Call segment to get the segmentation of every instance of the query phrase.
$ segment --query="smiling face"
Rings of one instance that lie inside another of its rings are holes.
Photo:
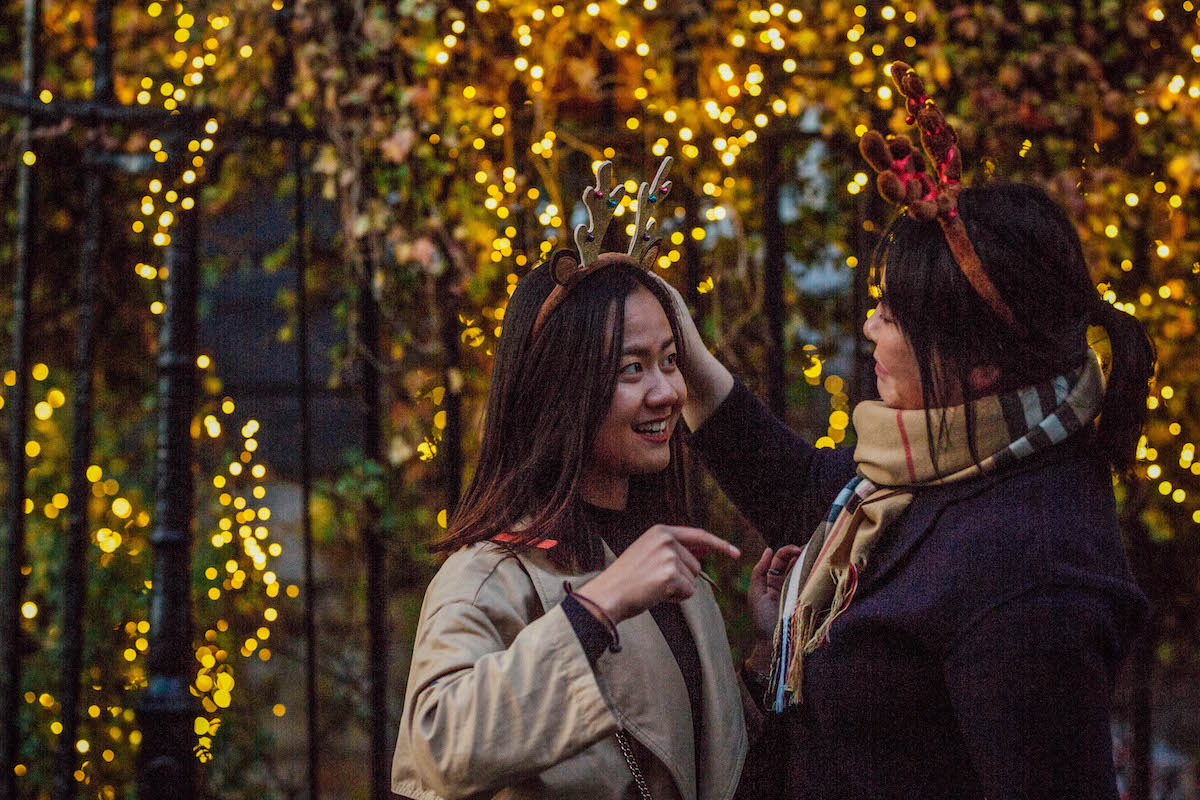
[[[659,301],[645,288],[640,286],[625,298],[622,348],[612,401],[592,443],[592,452],[583,477],[583,497],[591,503],[610,508],[624,508],[627,499],[629,476],[658,472],[667,468],[671,458],[670,441],[686,398],[686,387],[677,363],[676,345],[670,324]]]

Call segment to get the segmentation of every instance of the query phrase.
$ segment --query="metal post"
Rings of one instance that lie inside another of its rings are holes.
[[[699,291],[699,285],[702,278],[702,258],[700,244],[692,234],[693,230],[701,226],[699,199],[695,192],[694,173],[689,173],[686,179],[677,181],[684,189],[681,200],[684,206],[683,229],[684,236],[683,257],[684,286],[682,292],[688,307],[692,312],[698,326],[703,326],[705,314],[703,296]],[[685,499],[690,524],[703,527],[707,524],[707,498],[704,489],[704,473],[700,460],[689,451],[685,450],[685,466],[687,486],[687,495]]]
[[[311,501],[311,433],[306,272],[307,268],[304,164],[301,135],[294,135],[289,140],[295,185],[294,190],[295,236],[293,263],[295,273],[297,344],[297,399],[299,406],[301,517],[303,558],[307,771],[308,800],[319,800],[319,710],[317,694],[317,638],[315,620],[315,583],[313,575]],[[293,25],[295,2],[283,6],[274,17],[275,32],[283,46],[277,57],[273,83],[279,105],[284,108],[294,85],[295,67]]]
[[[150,539],[155,552],[150,619],[151,626],[148,659],[148,686],[136,707],[142,738],[137,764],[137,797],[149,800],[170,797],[179,800],[192,800],[196,795],[196,759],[192,752],[193,721],[200,708],[188,690],[191,682],[193,623],[191,601],[191,553],[193,542],[193,493],[191,424],[199,384],[196,362],[198,275],[197,248],[198,208],[184,209],[181,204],[167,258],[168,274],[164,290],[165,306],[159,358],[159,433],[156,496],[156,523]],[[175,135],[168,148],[172,154],[184,152],[182,136]]]
[[[313,572],[312,524],[310,503],[311,487],[311,434],[309,392],[309,357],[306,278],[306,232],[304,171],[300,140],[294,138],[291,143],[295,185],[295,241],[294,260],[297,309],[298,396],[300,428],[301,490],[301,517],[303,544],[305,660],[307,743],[307,775],[309,800],[317,800],[319,793],[319,724],[316,680],[317,672],[317,639],[315,621],[315,584]]]
[[[762,221],[764,240],[763,287],[763,302],[767,325],[766,358],[766,380],[768,405],[776,415],[782,418],[786,412],[785,377],[785,352],[783,334],[785,314],[783,293],[784,289],[785,244],[783,225],[779,215],[779,202],[783,175],[781,134],[772,130],[763,137],[763,159],[766,176],[762,199]]]
[[[846,237],[855,243],[858,261],[852,281],[852,332],[854,339],[853,362],[847,393],[851,409],[861,401],[878,398],[873,355],[874,345],[864,336],[863,326],[868,310],[874,308],[876,301],[870,295],[871,268],[875,249],[883,229],[874,230],[875,226],[883,224],[888,212],[883,200],[875,189],[861,194],[854,214],[855,230],[852,237]],[[874,130],[886,130],[888,114],[874,104],[871,108],[869,126]],[[859,158],[856,140],[845,141],[843,154]],[[873,230],[868,231],[863,224],[871,221]]]
[[[59,738],[52,797],[56,800],[69,800],[77,794],[74,774],[79,757],[75,747],[78,729],[84,633],[84,609],[86,594],[86,557],[89,540],[88,509],[90,494],[86,472],[90,459],[93,437],[92,415],[95,302],[101,260],[106,184],[105,165],[93,162],[87,165],[85,194],[87,214],[81,258],[80,278],[79,319],[76,338],[73,437],[69,489],[69,517],[62,578],[63,627],[62,678],[60,683],[62,732]],[[94,13],[97,44],[94,50],[94,100],[109,103],[112,99],[111,60],[112,0],[97,0]]]
[[[0,613],[0,648],[4,653],[3,686],[0,699],[0,796],[14,800],[19,797],[15,769],[19,762],[20,740],[20,697],[22,685],[22,641],[20,607],[24,590],[26,474],[25,446],[28,430],[28,386],[30,367],[29,339],[33,282],[35,278],[33,247],[35,204],[35,185],[33,169],[23,158],[18,166],[17,201],[16,278],[14,290],[13,359],[16,381],[10,396],[9,517],[4,576],[4,603]],[[26,0],[24,17],[21,91],[28,100],[34,98],[41,76],[40,30],[42,10],[41,0]],[[18,135],[19,150],[23,153],[32,151],[32,119],[23,115]]]
[[[389,797],[387,725],[387,657],[386,594],[388,585],[380,508],[368,497],[363,526],[366,576],[366,601],[368,636],[368,723],[371,759],[370,768],[370,800],[385,800]],[[366,460],[382,465],[382,406],[379,367],[379,312],[373,289],[373,261],[364,242],[362,246],[362,263],[359,276],[357,334],[360,349],[361,387],[363,407],[363,453]]]
[[[62,733],[59,737],[53,794],[54,800],[68,800],[76,795],[76,782],[73,775],[77,767],[78,755],[75,749],[78,727],[84,635],[84,607],[86,595],[86,554],[89,541],[88,506],[90,497],[89,482],[86,476],[93,441],[92,408],[93,389],[92,358],[94,350],[94,307],[101,255],[102,219],[106,181],[101,166],[91,165],[86,180],[87,216],[81,261],[80,308],[75,361],[74,424],[69,487],[69,517],[62,578],[63,627],[62,676],[60,692]]]
[[[1132,479],[1127,483],[1128,491],[1123,505],[1121,522],[1129,551],[1130,564],[1136,579],[1148,596],[1151,613],[1144,629],[1132,645],[1131,671],[1132,689],[1130,716],[1130,742],[1131,776],[1129,797],[1133,800],[1150,800],[1153,796],[1153,688],[1156,660],[1158,609],[1162,607],[1157,588],[1156,549],[1142,515],[1148,504],[1149,488],[1144,480]],[[1146,280],[1150,272],[1150,255],[1152,251],[1149,212],[1144,212],[1134,231],[1131,278]]]
[[[446,416],[442,447],[443,461],[443,476],[447,514],[452,515],[460,501],[463,463],[461,420],[462,397],[457,384],[461,381],[455,376],[460,364],[459,312],[460,296],[458,287],[459,273],[457,264],[452,258],[448,258],[445,270],[437,281],[436,292],[444,363],[442,381],[446,389],[444,397]],[[450,250],[446,247],[446,254],[450,256]]]

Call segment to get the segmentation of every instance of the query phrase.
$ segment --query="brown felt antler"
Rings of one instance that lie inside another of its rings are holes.
[[[585,267],[591,265],[602,251],[602,241],[608,226],[626,192],[623,183],[610,190],[612,183],[612,162],[606,160],[595,167],[596,185],[584,190],[583,201],[589,217],[588,225],[579,224],[574,231],[574,237],[580,256],[580,265]]]
[[[647,266],[645,256],[653,249],[656,255],[660,239],[653,234],[655,221],[651,216],[652,206],[669,193],[672,183],[664,179],[673,162],[673,158],[667,155],[662,162],[651,183],[642,182],[638,191],[635,229],[627,252],[629,256],[647,268],[653,265],[653,257]]]
[[[923,153],[905,135],[884,137],[879,131],[869,130],[860,141],[860,150],[867,161],[878,172],[877,185],[881,196],[893,204],[907,207],[907,214],[921,221],[937,219],[957,262],[974,289],[1009,326],[1018,326],[1014,314],[985,272],[957,210],[957,199],[961,190],[962,164],[957,135],[933,100],[926,95],[922,79],[907,63],[896,60],[888,71],[900,94],[905,98],[908,124],[917,124]],[[926,157],[933,170],[927,171]]]
[[[626,192],[623,183],[612,189],[612,161],[603,161],[595,167],[596,185],[584,190],[583,199],[589,218],[588,224],[576,226],[574,237],[578,250],[560,249],[552,254],[548,266],[557,284],[544,301],[532,329],[532,335],[536,336],[551,313],[583,278],[595,271],[616,263],[625,263],[647,269],[652,268],[661,245],[661,238],[652,235],[654,221],[651,217],[651,207],[670,192],[671,182],[663,180],[673,161],[672,157],[665,157],[651,183],[642,182],[638,194],[635,228],[627,253],[602,252],[602,241],[608,226]]]

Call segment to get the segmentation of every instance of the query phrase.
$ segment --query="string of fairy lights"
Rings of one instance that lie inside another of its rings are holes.
[[[238,447],[211,480],[216,527],[202,538],[194,563],[216,562],[204,569],[197,614],[204,630],[195,645],[196,672],[191,688],[204,712],[194,720],[195,755],[202,764],[212,759],[213,740],[222,724],[222,713],[231,706],[240,668],[233,656],[270,661],[272,625],[279,621],[281,596],[298,598],[299,586],[282,583],[270,563],[282,554],[282,544],[272,538],[265,465],[254,461],[261,425],[251,418],[237,427],[233,398],[210,397],[192,425],[192,438],[210,441],[213,449]],[[176,47],[165,60],[175,80],[144,77],[135,85],[118,81],[117,99],[126,105],[160,103],[168,112],[180,107],[218,66],[254,55],[252,44],[231,42],[236,55],[228,55],[230,17],[213,14],[198,18],[181,3],[151,2],[143,11],[149,18],[172,17]],[[110,773],[105,767],[125,759],[129,764],[141,740],[131,703],[104,695],[112,682],[93,666],[77,748],[81,761],[74,777],[104,800],[115,799],[118,789],[104,780]],[[155,251],[164,254],[180,211],[194,208],[196,192],[206,177],[206,156],[214,150],[219,121],[212,117],[203,126],[204,135],[185,142],[186,153],[170,154],[163,139],[153,138],[145,145],[157,163],[167,166],[173,154],[184,164],[171,179],[159,176],[148,179],[130,230],[145,235]],[[145,562],[151,513],[140,505],[140,496],[121,492],[119,471],[93,464],[87,471],[95,503],[104,512],[89,514],[97,563],[102,570],[121,557]],[[147,619],[130,619],[118,625],[128,639],[117,663],[124,692],[136,692],[146,685],[145,655],[149,647]],[[39,423],[25,450],[36,471],[46,437],[67,438],[49,421],[67,399],[63,390],[52,386],[33,409]],[[24,698],[35,710],[34,735],[49,734],[51,747],[62,730],[60,704],[50,692],[29,690]],[[161,289],[168,267],[139,260],[132,269],[150,284],[149,312],[157,316],[164,312]],[[26,512],[53,521],[68,507],[67,494],[58,490],[45,502],[27,499]],[[27,625],[33,627],[41,610],[33,599],[25,601],[20,611]],[[218,387],[210,355],[200,354],[196,366],[210,374],[203,383]],[[252,615],[261,615],[257,623],[249,621],[225,597],[250,601]],[[36,364],[32,376],[39,385],[50,381],[51,368]],[[38,157],[31,151],[22,154],[23,162],[33,167]],[[53,92],[47,88],[38,95],[44,104],[53,101]],[[287,709],[279,702],[270,710],[281,718]],[[11,370],[3,378],[7,387],[16,384]],[[15,767],[19,777],[29,773],[26,763]],[[282,9],[282,0],[272,0],[274,10]]]
[[[254,461],[260,424],[252,418],[241,425],[236,439],[225,434],[225,427],[236,427],[235,402],[226,396],[208,413],[194,421],[192,435],[226,445],[236,442],[241,448],[212,478],[218,519],[208,540],[211,550],[197,553],[197,564],[227,558],[221,566],[208,566],[203,575],[209,586],[200,593],[199,617],[212,620],[196,648],[197,672],[192,688],[206,714],[195,719],[196,753],[201,762],[211,759],[212,738],[221,725],[221,711],[230,707],[237,668],[230,650],[247,659],[271,660],[270,625],[279,619],[279,597],[297,598],[299,586],[283,584],[269,566],[282,552],[282,544],[270,538],[271,508],[266,502],[266,466]],[[86,470],[92,494],[89,516],[98,567],[104,570],[121,558],[145,566],[148,553],[146,537],[152,514],[142,506],[141,490],[122,491],[119,475],[125,464],[111,471],[95,463]],[[75,747],[83,760],[75,776],[82,784],[91,784],[94,772],[118,758],[131,757],[141,740],[132,708],[110,696],[111,680],[96,666],[90,670],[90,699],[85,699],[85,723],[92,719],[91,732],[82,734]],[[31,369],[35,384],[34,431],[25,448],[32,477],[40,473],[60,480],[65,471],[61,462],[69,432],[59,428],[54,417],[68,398],[56,385],[65,375],[54,376],[49,366],[39,363]],[[136,691],[146,685],[144,657],[148,649],[149,620],[134,618],[118,624],[129,640],[119,659],[123,691]],[[218,602],[224,593],[255,601],[249,583],[260,583],[268,600],[252,633],[231,643],[224,634],[247,627],[245,619],[231,626]],[[36,711],[34,730],[56,736],[62,732],[61,707],[51,692],[29,689],[24,698]],[[26,514],[42,516],[48,523],[59,519],[68,506],[68,496],[61,490],[48,497],[26,499]],[[34,598],[22,603],[21,613],[28,626],[35,625],[41,610]],[[116,797],[112,784],[97,786],[99,797]],[[5,386],[14,386],[16,375],[11,369],[3,377]],[[281,717],[287,709],[276,703],[272,712]],[[21,763],[16,772],[21,777],[29,770]],[[201,355],[201,366],[208,367],[212,361]],[[43,675],[33,680],[48,681],[53,676]]]
[[[664,76],[652,61],[641,72],[645,83],[632,87],[633,104],[642,113],[626,116],[623,126],[630,132],[665,123],[669,135],[655,138],[649,149],[658,158],[674,146],[686,161],[712,162],[702,156],[701,141],[707,138],[726,174],[715,174],[700,187],[710,201],[701,213],[712,224],[726,219],[730,209],[719,199],[749,185],[749,179],[732,174],[739,158],[778,117],[798,117],[809,105],[799,90],[786,97],[764,92],[764,60],[814,33],[804,26],[804,11],[776,2],[767,7],[745,10],[727,37],[730,56],[754,59],[748,65],[734,66],[734,58],[716,65],[712,97],[676,101],[660,90]],[[488,154],[489,134],[502,151],[511,152],[504,144],[512,129],[505,122],[512,114],[505,104],[488,105],[479,88],[469,83],[461,88],[462,97],[482,106],[475,118],[491,120],[474,128],[461,119],[457,137],[429,136],[432,145],[446,144],[446,156],[453,160],[465,153],[479,157],[473,166],[475,182],[487,192],[482,205],[496,216],[488,258],[496,264],[510,259],[518,268],[545,257],[562,237],[570,213],[552,184],[547,198],[510,164],[496,164]],[[558,2],[547,9],[534,6],[526,18],[516,18],[523,5],[512,9],[511,33],[519,54],[512,58],[506,79],[522,80],[530,97],[541,95],[549,79],[532,48],[548,39],[546,27],[567,16],[567,8]],[[622,13],[629,0],[618,0],[611,4],[588,3],[583,13],[598,24],[580,26],[608,43],[613,51],[631,50],[644,59],[652,55],[635,10]],[[816,441],[818,447],[833,447],[844,440],[849,422],[843,379],[833,374],[824,381],[832,403],[827,433]],[[519,231],[508,220],[516,209],[531,202],[543,232],[536,255],[517,252],[513,242]],[[430,61],[445,66],[448,86],[455,51],[470,52],[464,45],[465,20],[452,19],[444,39],[428,47]],[[686,232],[671,232],[657,265],[666,270],[679,261],[686,238],[704,242],[712,227],[701,224]],[[558,153],[556,132],[548,129],[529,144],[529,152],[548,162]],[[811,385],[820,385],[823,362],[812,345],[807,347],[804,377]],[[855,68],[886,53],[882,43],[851,50],[846,58]],[[860,4],[853,8],[855,20],[844,35],[849,43],[864,39],[867,7]],[[876,95],[881,106],[890,110],[893,100],[886,70],[890,61],[880,65]],[[883,21],[916,23],[916,11],[901,12],[892,4],[878,10]],[[616,218],[637,210],[636,183],[629,179]],[[480,326],[472,326],[463,332],[463,342],[476,348],[487,343]],[[493,337],[500,337],[504,304],[481,311],[496,321]],[[851,195],[867,186],[867,174],[860,171],[846,187]],[[777,64],[784,74],[796,75],[800,62],[789,56]],[[435,457],[437,430],[423,443],[422,459]],[[475,10],[482,15],[504,11],[487,0],[477,0]],[[697,287],[702,294],[714,290],[714,277],[706,276]],[[905,48],[916,47],[917,38],[908,32],[901,39]],[[509,296],[518,276],[510,271],[506,276]],[[644,10],[654,11],[657,0],[642,0]],[[609,146],[599,153],[605,158],[614,158],[615,150]],[[868,128],[860,123],[854,133],[860,137]],[[849,256],[847,266],[857,266],[857,258]],[[626,235],[632,235],[633,223],[626,224]],[[674,216],[682,220],[683,209],[677,208]]]
[[[1144,465],[1142,473],[1160,495],[1183,507],[1200,471],[1200,463],[1195,460],[1196,444],[1179,438],[1184,431],[1178,415],[1187,411],[1183,399],[1169,382],[1161,381],[1146,400],[1152,425],[1139,440],[1136,456]],[[1166,277],[1157,289],[1146,288],[1140,291],[1136,300],[1121,300],[1106,282],[1099,285],[1105,300],[1133,316],[1147,320],[1163,310],[1185,311],[1196,302],[1195,281],[1177,275]],[[1177,72],[1153,93],[1148,91],[1141,95],[1133,117],[1137,126],[1167,125],[1166,115],[1182,103],[1200,99],[1200,75],[1194,74],[1190,80]],[[1171,222],[1180,213],[1189,187],[1187,182],[1172,177],[1176,192],[1167,183],[1153,174],[1144,180],[1148,188],[1141,196],[1135,191],[1126,192],[1121,201],[1131,210],[1143,202],[1152,204],[1152,212]],[[1200,63],[1200,14],[1192,0],[1184,0],[1180,7],[1189,15],[1194,13],[1191,38],[1182,42],[1193,63]],[[1153,243],[1163,275],[1179,257],[1178,249],[1160,239]],[[1151,23],[1162,23],[1167,11],[1155,1],[1146,8],[1146,15]],[[1120,218],[1104,225],[1103,236],[1116,240],[1121,234]],[[1174,537],[1172,526],[1151,527],[1153,535],[1166,538]],[[1118,264],[1122,272],[1130,272],[1134,265],[1127,257]],[[1191,512],[1191,521],[1200,526],[1200,507]],[[1192,262],[1189,275],[1200,273],[1200,262]],[[1175,172],[1173,164],[1166,164],[1167,176]]]
[[[582,14],[572,13],[560,2],[544,7],[476,0],[475,11],[482,16],[508,13],[516,54],[509,63],[489,64],[489,70],[506,69],[504,87],[513,79],[522,81],[529,97],[538,99],[552,80],[536,49],[551,40],[550,27],[565,19],[604,42],[612,52],[631,51],[646,60],[638,84],[617,89],[630,92],[637,112],[624,119],[628,131],[666,123],[668,135],[654,138],[649,150],[659,158],[673,148],[687,161],[701,161],[713,173],[713,160],[701,156],[706,138],[728,173],[703,183],[703,194],[713,200],[702,212],[711,223],[723,219],[728,211],[719,198],[746,185],[748,179],[732,174],[739,157],[777,117],[800,115],[809,105],[800,86],[787,96],[771,95],[763,89],[766,59],[818,35],[805,25],[804,11],[776,2],[763,7],[743,6],[726,37],[731,58],[716,65],[709,98],[676,101],[669,96],[670,81],[663,81],[634,4],[626,0],[587,4]],[[466,153],[477,184],[485,189],[484,207],[495,215],[489,260],[523,267],[546,256],[564,235],[570,213],[552,185],[543,190],[510,165],[494,161],[493,152],[513,152],[504,139],[513,135],[505,121],[512,113],[504,102],[489,105],[480,88],[470,83],[460,89],[465,100],[476,101],[488,122],[472,126],[468,117],[457,119],[457,135],[431,134],[431,144],[444,144],[446,156],[453,161]],[[886,4],[871,10],[861,3],[853,8],[854,20],[843,33],[850,46],[843,57],[856,70],[854,83],[871,91],[880,109],[891,112],[895,100],[887,71],[891,61],[918,46],[916,31],[899,27],[918,23],[918,11]],[[1132,120],[1140,127],[1171,111],[1176,103],[1200,98],[1200,79],[1176,74],[1163,83],[1157,96],[1147,91],[1137,98]],[[1098,233],[1111,240],[1121,235],[1121,214],[1149,201],[1162,205],[1168,215],[1182,208],[1186,186],[1171,192],[1165,180],[1154,180],[1146,193],[1128,191],[1113,204],[1112,219]],[[1145,476],[1157,482],[1159,492],[1182,504],[1188,492],[1177,484],[1200,473],[1193,442],[1179,444],[1179,469],[1187,471],[1173,483],[1165,477],[1156,449],[1143,442],[1137,456],[1147,462]],[[1190,293],[1183,278],[1175,277],[1131,300],[1120,300],[1106,282],[1098,285],[1106,300],[1134,316],[1149,316],[1152,306],[1160,301],[1184,302]],[[428,46],[430,62],[444,66],[446,86],[452,86],[455,56],[478,51],[466,45],[467,22],[452,18],[444,38]],[[826,434],[816,441],[817,446],[832,447],[843,441],[850,422],[843,379],[832,374],[823,381],[831,406]],[[513,243],[519,232],[508,220],[517,209],[530,204],[543,229],[537,254],[520,252]],[[665,270],[678,261],[687,234],[701,242],[711,231],[699,225],[686,233],[674,231],[658,265]],[[529,144],[529,152],[550,162],[559,151],[555,131],[546,130]],[[1154,420],[1167,411],[1174,390],[1164,383],[1147,402]],[[822,360],[814,352],[803,376],[812,386],[821,383]],[[1200,62],[1200,27],[1181,44],[1194,62]],[[617,216],[636,210],[635,183],[629,180]],[[845,188],[851,196],[868,189],[868,174],[859,170]],[[464,343],[478,347],[488,343],[481,327],[473,326],[464,332]],[[888,27],[881,33],[867,34],[866,17],[874,12]],[[1150,23],[1163,22],[1167,11],[1154,2],[1144,10]],[[1176,255],[1170,243],[1156,240],[1154,254],[1167,262]],[[503,303],[482,312],[496,320],[493,336],[499,337],[503,318]],[[776,66],[785,74],[797,73],[797,58],[785,57]],[[1164,426],[1172,438],[1183,431],[1178,419],[1168,419]],[[702,293],[713,290],[714,278],[707,275],[698,287]],[[643,0],[641,5],[648,13],[656,8],[657,0]],[[1033,143],[1026,139],[1018,155],[1025,158]],[[859,138],[869,129],[864,121],[854,128]],[[1128,273],[1134,264],[1126,257],[1118,266]],[[1191,0],[1180,5],[1188,15],[1196,10]],[[855,269],[858,258],[848,255],[845,264]],[[605,147],[601,156],[612,159],[616,151]],[[732,63],[741,56],[752,60],[745,66]],[[506,275],[510,295],[516,274]],[[1200,509],[1191,516],[1200,525]],[[422,453],[432,459],[436,449]]]
[[[740,159],[778,119],[800,117],[809,107],[798,53],[810,51],[821,35],[802,10],[780,2],[742,5],[721,35],[723,58],[705,66],[700,99],[674,99],[669,74],[658,60],[647,35],[659,0],[537,4],[476,0],[474,14],[507,15],[516,55],[488,67],[506,93],[454,79],[476,30],[462,15],[445,17],[446,28],[425,49],[434,75],[469,103],[464,111],[451,111],[427,140],[474,182],[487,228],[479,262],[505,274],[506,297],[481,311],[483,320],[464,318],[463,343],[488,350],[501,332],[506,301],[519,278],[514,270],[537,262],[565,237],[575,208],[560,196],[556,175],[559,154],[575,147],[547,125],[525,142],[515,142],[507,84],[520,80],[528,96],[544,103],[562,65],[542,57],[551,28],[569,23],[596,37],[611,52],[637,55],[641,68],[618,85],[635,110],[618,123],[643,135],[653,156],[676,155],[701,173],[704,223],[670,233],[657,266],[665,270],[681,260],[684,243],[719,235],[720,223],[735,211],[728,200],[752,189],[750,177],[736,173]],[[278,621],[277,597],[297,597],[297,586],[284,587],[270,567],[283,545],[271,539],[264,464],[254,462],[260,425],[254,420],[236,421],[232,398],[215,399],[195,419],[192,435],[235,452],[211,479],[216,526],[200,539],[206,560],[200,617],[216,617],[196,643],[196,676],[192,688],[206,712],[195,720],[196,758],[206,762],[235,688],[235,658],[270,660],[271,624]],[[194,13],[183,4],[154,1],[143,10],[150,19],[171,20],[173,47],[164,60],[172,78],[118,83],[118,99],[125,104],[180,108],[205,81],[220,81],[220,70],[255,55],[253,44],[235,39],[229,15]],[[854,6],[842,33],[851,82],[888,113],[895,105],[885,66],[896,57],[912,58],[918,45],[918,11],[895,4]],[[160,138],[145,144],[157,163],[184,162],[176,177],[148,179],[130,228],[164,253],[180,210],[193,208],[220,125],[215,117],[205,123],[204,134],[185,143],[186,153],[170,154]],[[1142,473],[1172,502],[1185,505],[1200,470],[1195,443],[1181,440],[1184,398],[1167,382],[1157,385],[1148,403],[1153,424],[1137,447]],[[92,520],[99,567],[139,555],[152,517],[137,497],[121,489],[119,470],[96,464],[87,469],[95,504],[105,509]],[[140,739],[130,707],[98,701],[85,703],[93,731],[76,744],[83,761],[75,777],[89,785],[104,765],[128,756]],[[1124,213],[1149,206],[1167,217],[1182,212],[1188,187],[1151,176],[1143,189],[1114,195],[1109,214],[1092,235],[1122,241]],[[1138,128],[1165,124],[1174,106],[1200,99],[1200,76],[1174,75],[1136,97],[1132,118]],[[1169,305],[1183,307],[1195,299],[1188,278],[1175,275],[1133,297],[1119,297],[1108,281],[1098,286],[1107,301],[1145,320]],[[849,399],[840,375],[823,375],[824,362],[809,345],[804,379],[829,393],[828,428],[816,446],[833,447],[843,442],[850,423]],[[55,415],[68,399],[46,364],[34,367],[36,433],[25,447],[36,469]],[[221,600],[259,586],[270,601],[250,634],[231,639],[236,627],[218,613]],[[120,624],[129,644],[120,654],[129,691],[143,685],[149,623],[131,618]],[[55,736],[60,730],[58,701],[47,692],[30,691],[25,699],[37,712],[35,730]],[[27,501],[26,512],[54,523],[68,506],[65,492]],[[514,217],[525,210],[542,227],[536,252],[523,251]],[[440,410],[416,451],[423,462],[435,459],[446,414]],[[156,288],[166,277],[166,267],[151,260],[134,264],[135,273]],[[1177,245],[1159,239],[1153,243],[1162,273],[1179,258]],[[621,219],[636,211],[636,183],[627,180],[627,194],[614,214]],[[531,154],[536,169],[522,175],[511,162],[514,145]],[[860,171],[843,187],[850,196],[869,190],[866,171]],[[1200,62],[1200,31],[1181,43],[1193,62]],[[1169,10],[1153,2],[1145,11],[1149,23],[1163,23]],[[781,93],[767,89],[767,75],[794,77]],[[30,626],[41,611],[31,599],[21,609]],[[149,311],[161,315],[164,306],[155,288]],[[709,275],[697,289],[712,292],[720,276]],[[612,148],[597,148],[593,162],[617,155]],[[868,31],[868,15],[877,15],[884,29]],[[115,797],[111,784],[96,788],[101,797]],[[38,163],[35,151],[20,155],[27,166]],[[426,394],[439,406],[445,386]],[[197,366],[210,371],[212,358],[201,354]],[[1116,266],[1129,273],[1134,263],[1125,258]],[[54,92],[44,88],[39,99],[51,103]],[[856,137],[868,130],[865,121],[854,127]],[[16,382],[11,370],[3,376],[6,387]],[[848,254],[845,265],[856,269],[859,260]],[[1190,15],[1194,4],[1186,0],[1179,6]]]

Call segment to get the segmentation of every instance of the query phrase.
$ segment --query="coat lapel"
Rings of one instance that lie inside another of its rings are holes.
[[[683,615],[696,643],[702,670],[702,699],[704,716],[699,753],[704,769],[698,783],[697,797],[701,800],[724,800],[734,793],[748,746],[748,741],[740,691],[736,680],[723,619],[708,582],[698,580],[696,593],[681,605]],[[714,785],[708,776],[734,776],[726,785]]]
[[[1076,458],[1087,441],[1085,437],[1075,436],[1063,443],[1038,452],[1008,468],[970,479],[919,489],[912,503],[902,516],[895,520],[876,545],[868,561],[865,573],[860,580],[860,588],[865,591],[873,584],[882,580],[928,535],[942,513],[948,506],[983,492],[995,484],[1029,471],[1043,468],[1047,465]]]
[[[600,683],[623,728],[665,765],[684,800],[724,800],[732,794],[747,746],[744,719],[722,619],[707,583],[698,580],[698,591],[680,606],[694,638],[702,667],[704,721],[701,748],[706,774],[735,776],[729,787],[698,786],[690,702],[674,656],[650,613],[643,613],[618,625],[622,646],[621,652],[601,654],[599,664],[606,679]],[[527,551],[519,556],[534,585],[544,610],[555,608],[565,597],[563,581],[568,579],[573,587],[581,587],[600,572],[575,574],[558,570],[541,554]],[[605,545],[606,566],[616,559],[612,551]]]
[[[868,559],[865,575],[860,579],[863,590],[884,579],[930,532],[944,510],[949,506],[984,491],[996,483],[1033,468],[1048,458],[1039,454],[1018,468],[960,481],[919,489],[910,505],[900,517],[893,521],[876,545]]]
[[[883,580],[919,542],[925,538],[944,509],[952,501],[941,497],[933,498],[918,494],[912,503],[879,537],[867,559],[865,574],[860,577],[860,593],[868,590],[875,584]]]

